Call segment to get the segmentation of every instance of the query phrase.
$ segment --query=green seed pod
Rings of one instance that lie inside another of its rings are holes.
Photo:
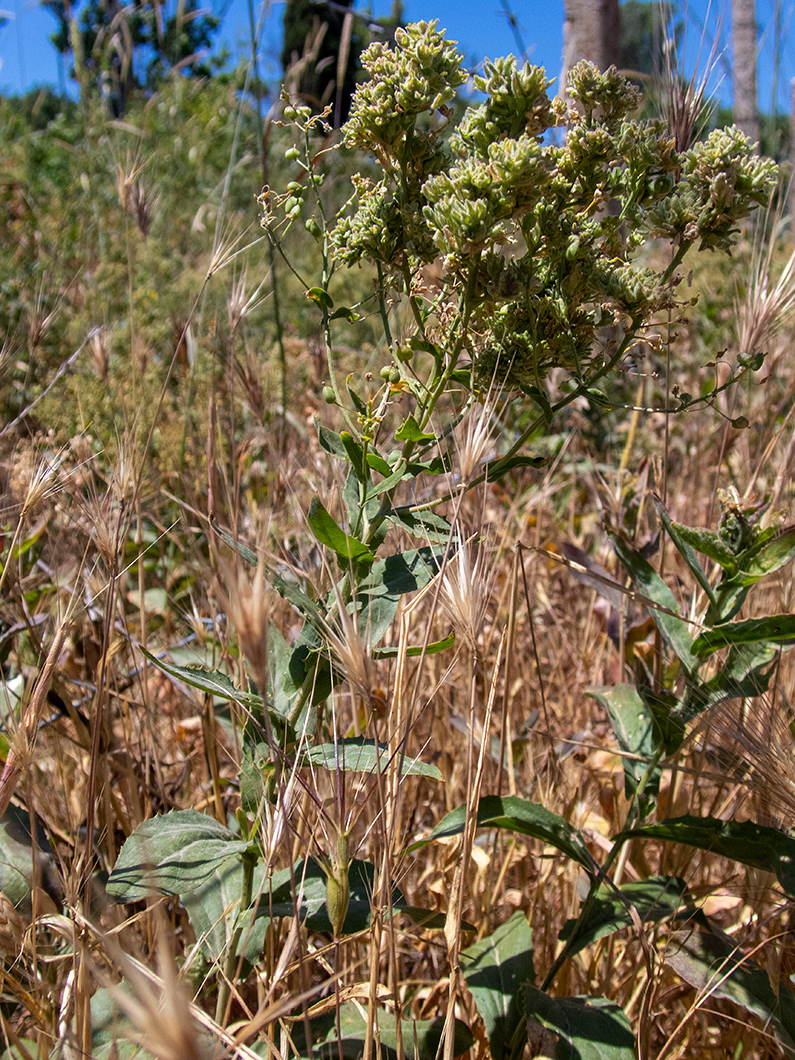
[[[283,115],[288,121],[292,121],[296,119],[298,115],[296,108],[291,105],[289,105],[284,108]]]
[[[300,151],[294,146],[287,149],[284,156],[287,161],[293,161],[297,160],[300,156]]]
[[[336,848],[331,860],[330,870],[327,875],[327,906],[333,934],[336,938],[341,935],[349,905],[349,837],[347,832],[342,831],[337,834]]]
[[[322,231],[314,217],[306,218],[305,225],[306,230],[317,240],[320,240],[322,236]]]
[[[399,383],[401,379],[401,373],[397,368],[393,366],[389,371],[388,376],[389,382],[393,384]]]
[[[296,181],[292,181],[288,183],[287,188],[288,191],[293,193],[302,191],[302,184]]]
[[[380,369],[379,376],[385,381],[389,381],[391,373],[393,369],[389,366],[385,366]]]
[[[335,391],[331,386],[327,385],[323,387],[322,393],[324,401],[330,405],[335,405],[337,402]]]

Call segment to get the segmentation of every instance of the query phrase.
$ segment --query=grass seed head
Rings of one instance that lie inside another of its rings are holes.
[[[244,571],[240,564],[226,561],[219,564],[223,598],[227,613],[237,632],[240,648],[250,665],[255,679],[260,690],[265,690],[268,681],[267,652],[268,629],[272,610],[272,590],[266,579],[264,565],[260,562],[252,578]]]

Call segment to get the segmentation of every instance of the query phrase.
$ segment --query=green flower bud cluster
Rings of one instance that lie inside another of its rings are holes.
[[[485,159],[491,146],[505,138],[517,138],[523,134],[529,137],[539,137],[549,128],[562,123],[566,109],[560,100],[550,101],[546,89],[552,84],[543,68],[527,64],[519,70],[513,57],[484,62],[485,75],[473,78],[475,88],[488,95],[487,101],[478,106],[470,107],[451,138],[450,145],[452,152],[462,158],[473,152]]]
[[[345,129],[345,141],[348,145],[381,154],[378,147],[384,148],[384,156],[398,153],[401,144],[412,130],[418,115],[437,110],[455,97],[456,91],[466,80],[455,45],[445,40],[433,21],[417,23],[396,31],[396,52],[381,42],[373,42],[362,55],[362,65],[370,79],[357,87],[352,100],[351,115]]]
[[[730,250],[737,230],[737,222],[747,216],[755,206],[765,206],[776,181],[777,168],[773,160],[756,156],[752,144],[736,126],[713,131],[705,141],[696,144],[683,158],[683,177],[672,196],[661,200],[650,213],[654,233],[692,243],[700,239],[700,249]]]
[[[573,67],[568,76],[568,84],[569,96],[582,106],[586,121],[589,125],[597,115],[598,122],[613,130],[616,124],[633,112],[639,105],[641,98],[640,90],[618,74],[614,65],[603,73],[592,63],[582,60]]]
[[[735,129],[718,132],[686,153],[677,153],[673,135],[663,122],[632,119],[640,94],[612,68],[604,73],[584,61],[571,70],[567,86],[574,105],[548,96],[550,82],[541,68],[517,63],[512,57],[489,62],[474,83],[487,99],[467,109],[455,127],[446,106],[465,79],[460,56],[433,23],[421,23],[397,34],[394,50],[380,43],[367,50],[364,65],[371,79],[357,89],[344,141],[378,158],[385,174],[377,184],[355,178],[356,193],[331,234],[335,261],[349,266],[365,259],[382,265],[385,280],[397,294],[426,299],[419,269],[441,255],[441,278],[415,316],[441,322],[433,340],[438,347],[468,352],[478,376],[537,392],[551,368],[566,368],[580,385],[612,363],[618,344],[641,333],[661,310],[673,308],[678,266],[688,246],[729,249],[739,220],[767,201],[775,181],[775,164],[757,157],[748,141]],[[674,242],[674,265],[657,271],[634,263],[639,246],[658,235]],[[565,123],[565,141],[544,135]]]

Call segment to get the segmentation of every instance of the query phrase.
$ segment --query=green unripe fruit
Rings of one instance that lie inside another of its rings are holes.
[[[380,369],[379,376],[385,381],[389,381],[390,375],[392,370],[389,366],[385,366]]]
[[[397,359],[403,362],[408,362],[412,359],[414,351],[410,347],[404,346],[397,346],[395,349],[395,355]]]
[[[337,402],[335,391],[331,386],[327,385],[323,387],[322,393],[324,401],[330,405],[335,405]]]
[[[316,239],[319,240],[322,236],[322,232],[320,227],[314,217],[306,218],[305,225],[306,230]]]
[[[290,121],[293,121],[298,115],[296,108],[291,105],[287,105],[284,109],[283,113],[285,118]]]
[[[393,366],[389,371],[388,376],[389,382],[393,384],[399,383],[401,379],[401,373],[397,368]]]
[[[300,153],[297,147],[289,147],[285,152],[284,158],[288,161],[292,161],[296,160],[300,157]]]
[[[287,186],[287,190],[293,193],[302,191],[302,186],[299,182],[295,181],[290,181]]]

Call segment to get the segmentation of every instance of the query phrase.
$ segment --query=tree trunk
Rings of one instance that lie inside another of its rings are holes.
[[[563,67],[561,75],[561,92],[565,87],[566,77],[570,69],[580,60],[587,59],[603,70],[619,63],[620,45],[620,17],[618,0],[565,0]]]
[[[734,75],[734,122],[756,144],[759,140],[759,121],[757,87],[757,27],[755,7],[755,0],[732,0],[732,28]]]

